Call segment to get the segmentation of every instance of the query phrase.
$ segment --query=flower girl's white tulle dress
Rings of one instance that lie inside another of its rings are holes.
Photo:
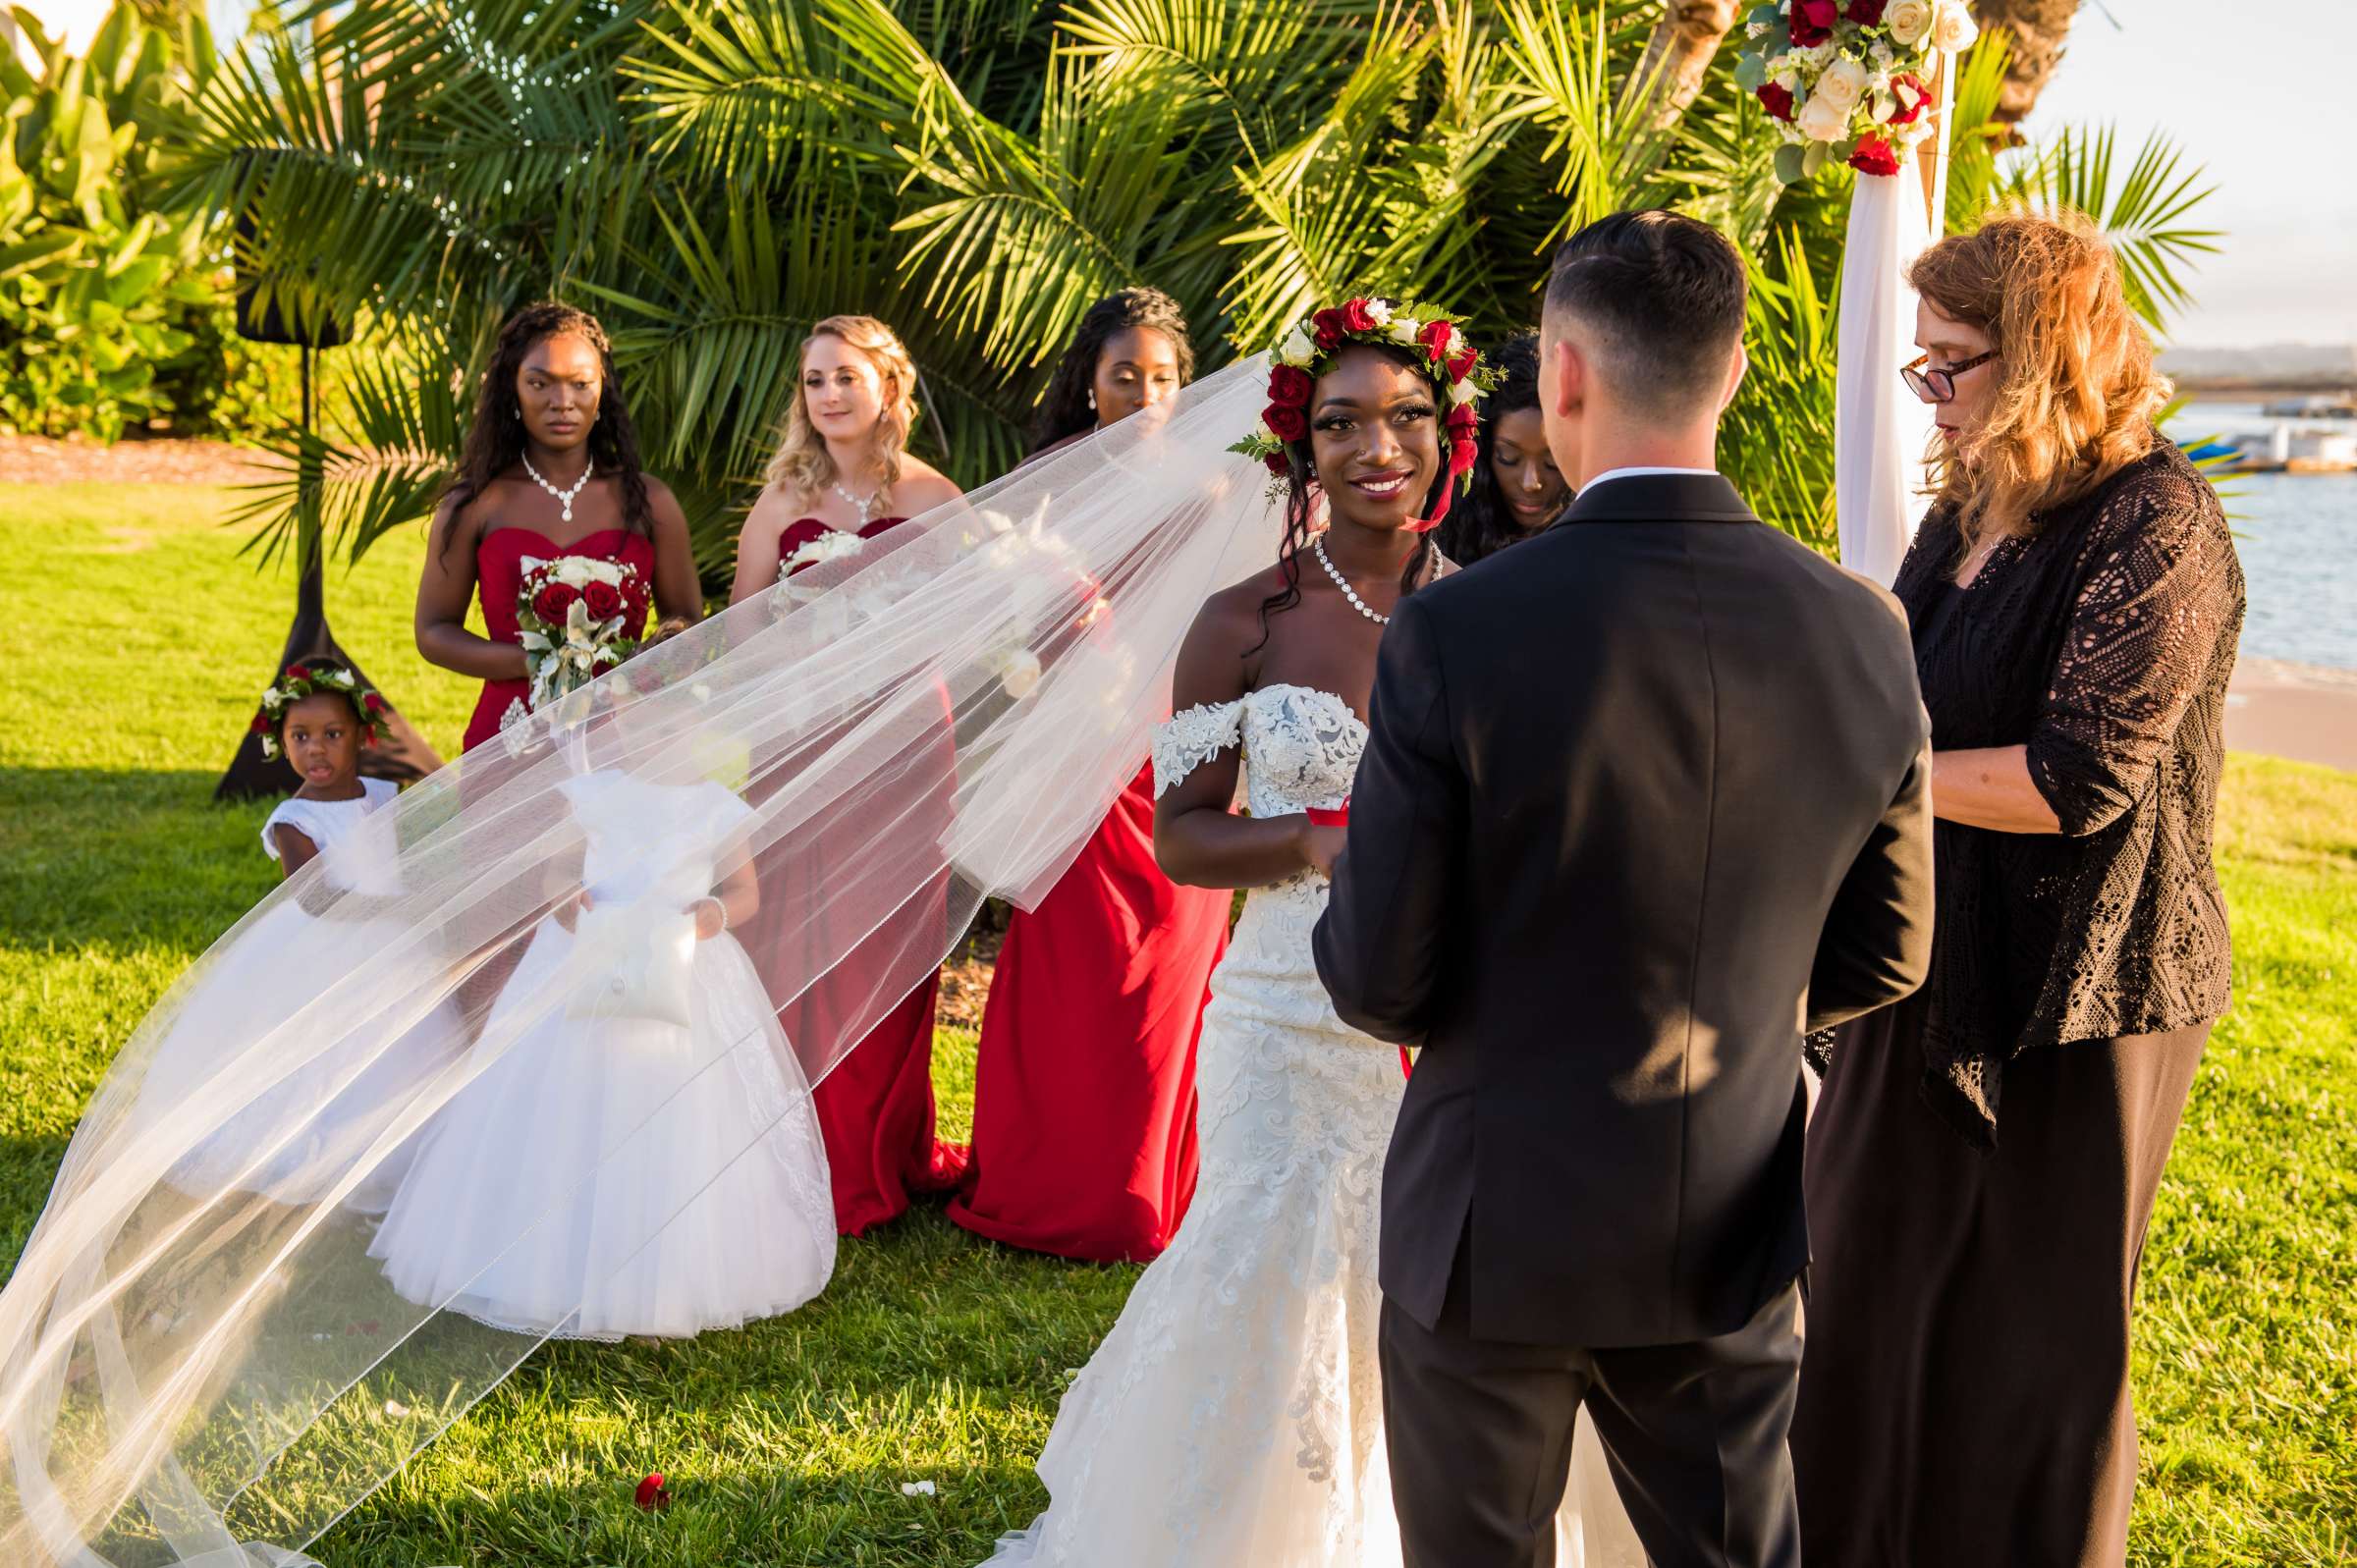
[[[1309,938],[1329,894],[1325,879],[1306,875],[1251,893],[1213,982],[1198,1054],[1200,1184],[1173,1245],[1142,1274],[1116,1325],[1066,1394],[1038,1466],[1051,1505],[1030,1528],[1002,1541],[995,1563],[1108,1568],[1396,1568],[1401,1556],[1384,1445],[1377,1349],[1379,1182],[1402,1089],[1398,1052],[1344,1026],[1315,974]],[[1247,802],[1256,818],[1344,804],[1366,740],[1365,727],[1338,695],[1282,684],[1176,716],[1158,734],[1153,754],[1159,792],[1227,748],[1241,745]],[[1557,1534],[1561,1568],[1641,1568],[1645,1561],[1584,1417]]]
[[[688,907],[715,889],[719,858],[752,812],[720,784],[660,784],[609,771],[582,775],[563,786],[587,842],[583,881],[592,895],[598,939],[687,964],[688,1026],[643,1017],[595,1017],[550,1000],[571,969],[592,988],[612,967],[576,948],[590,938],[591,915],[574,933],[545,920],[491,1009],[479,1051],[516,1036],[432,1123],[370,1249],[402,1296],[519,1330],[566,1337],[683,1336],[791,1311],[821,1291],[832,1273],[836,1242],[828,1170],[807,1086],[750,959],[730,934],[695,942]]]
[[[378,815],[399,793],[391,782],[362,778],[360,795],[343,802],[293,797],[278,803],[260,830],[264,851],[278,859],[274,830],[283,824],[299,830],[318,850],[320,880],[339,894],[325,918],[285,900],[240,929],[230,943],[206,954],[148,1073],[135,1117],[164,1116],[252,1042],[254,996],[269,995],[289,1013],[295,993],[326,991],[352,957],[381,939],[365,914],[366,900],[402,892],[391,818]],[[296,1067],[174,1165],[167,1179],[192,1198],[233,1190],[254,1192],[290,1205],[325,1200],[403,1105],[402,1090],[420,1081],[458,1046],[454,1012],[440,1007],[367,1061],[371,1042],[356,1033]],[[339,1202],[364,1214],[382,1212],[405,1168],[409,1149],[379,1161]],[[265,1136],[282,1140],[274,1151],[259,1148]],[[322,1106],[304,1121],[298,1107]]]

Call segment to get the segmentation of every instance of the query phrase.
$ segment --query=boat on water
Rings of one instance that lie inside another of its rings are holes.
[[[2357,419],[2357,395],[2345,394],[2335,395],[2312,395],[2263,405],[2261,411],[2263,415],[2272,418],[2304,419]]]
[[[2357,431],[2300,428],[2281,423],[2264,432],[2216,437],[2184,448],[2196,461],[2217,461],[2220,471],[2227,473],[2286,472],[2332,473],[2357,471]]]

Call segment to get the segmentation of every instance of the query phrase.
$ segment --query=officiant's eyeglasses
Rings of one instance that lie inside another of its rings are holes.
[[[1929,354],[1920,355],[1899,371],[1902,381],[1921,400],[1930,404],[1946,404],[1953,400],[1955,377],[2000,356],[1994,350],[1945,367],[1929,368]]]

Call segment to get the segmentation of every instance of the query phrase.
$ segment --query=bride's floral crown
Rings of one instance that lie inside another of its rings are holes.
[[[1379,297],[1354,297],[1336,307],[1321,309],[1294,325],[1273,351],[1267,405],[1259,428],[1228,450],[1261,460],[1274,476],[1289,473],[1288,446],[1308,436],[1308,406],[1317,378],[1343,349],[1355,344],[1420,351],[1442,393],[1450,480],[1432,516],[1411,525],[1418,532],[1437,526],[1448,514],[1453,494],[1469,485],[1478,451],[1476,437],[1479,400],[1496,385],[1497,376],[1449,312],[1424,304],[1398,305]]]
[[[345,696],[352,704],[358,719],[362,743],[375,743],[378,724],[387,709],[383,698],[346,667],[325,663],[298,663],[286,667],[278,680],[262,694],[260,709],[250,728],[259,737],[264,758],[274,760],[282,754],[281,735],[286,715],[298,702],[323,692]]]

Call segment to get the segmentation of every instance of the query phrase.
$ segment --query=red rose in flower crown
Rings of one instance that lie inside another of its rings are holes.
[[[1899,159],[1889,143],[1880,136],[1861,136],[1848,162],[1852,168],[1869,175],[1892,176],[1898,173],[1900,166]]]
[[[1272,404],[1295,407],[1305,407],[1314,388],[1314,381],[1305,371],[1292,366],[1280,364],[1273,367],[1270,373],[1268,395]]]
[[[1889,0],[1850,0],[1843,13],[1846,19],[1863,27],[1872,27],[1881,24]]]
[[[609,620],[621,614],[625,606],[624,597],[619,585],[601,581],[594,581],[581,588],[580,598],[587,615],[595,621]]]
[[[1321,308],[1293,326],[1271,354],[1269,401],[1259,428],[1228,450],[1258,460],[1278,481],[1288,480],[1293,468],[1291,451],[1308,437],[1307,408],[1317,378],[1337,352],[1354,343],[1415,352],[1434,381],[1444,410],[1442,433],[1450,481],[1443,486],[1433,514],[1412,525],[1419,532],[1435,526],[1447,515],[1453,495],[1466,484],[1476,461],[1477,403],[1497,379],[1449,314],[1425,305],[1397,305],[1381,297],[1359,297],[1335,307]]]
[[[1793,120],[1793,100],[1791,92],[1778,83],[1772,81],[1761,84],[1757,92],[1757,96],[1767,112],[1777,119],[1787,122]]]

